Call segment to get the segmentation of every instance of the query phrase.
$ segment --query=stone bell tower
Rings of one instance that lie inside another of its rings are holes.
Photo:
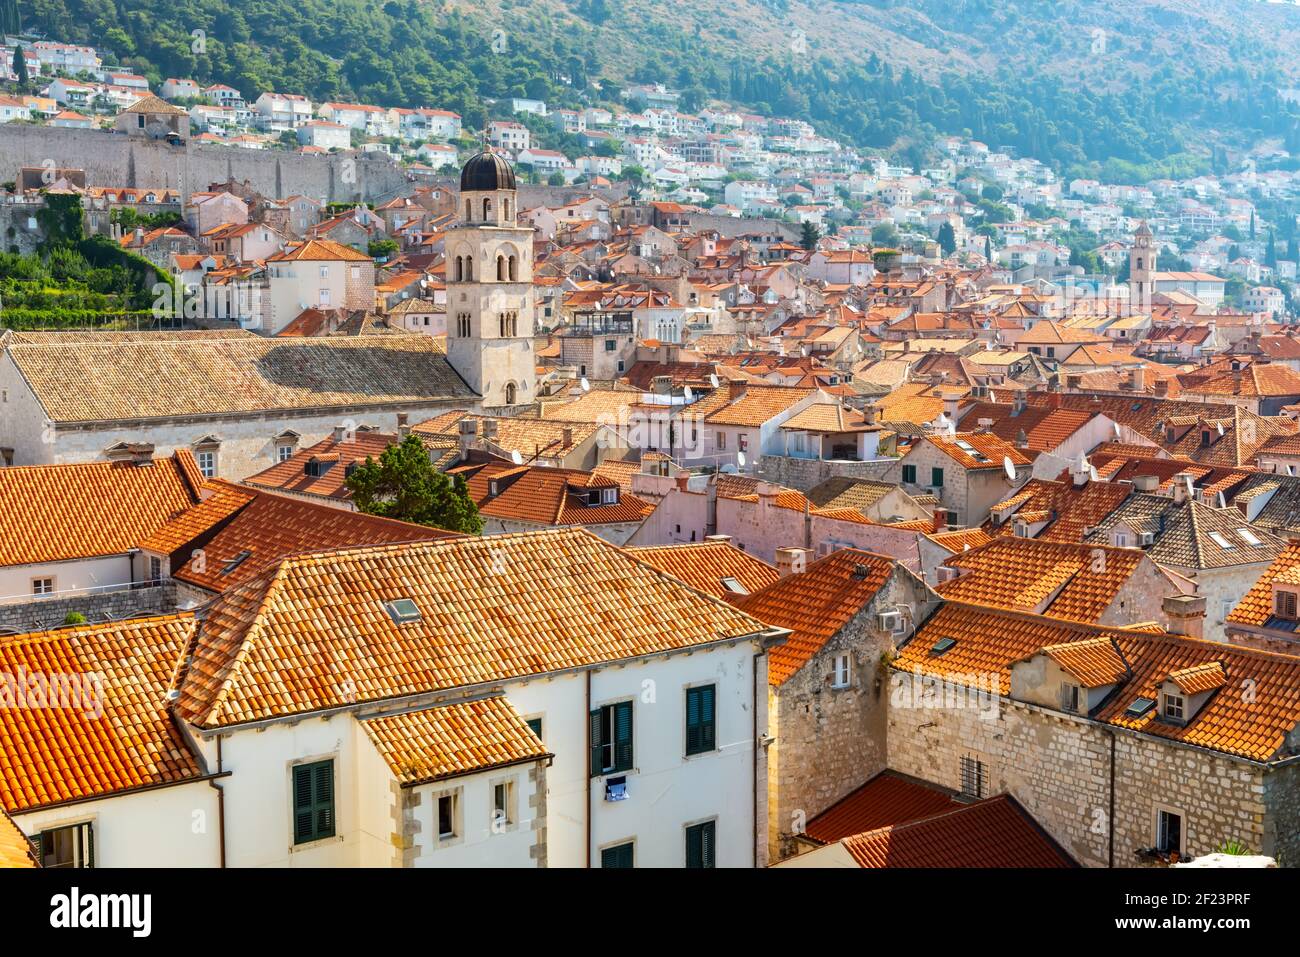
[[[1144,220],[1136,231],[1130,253],[1129,290],[1129,312],[1141,314],[1149,312],[1153,293],[1157,251],[1154,246],[1152,232]]]
[[[532,227],[517,224],[516,176],[507,159],[485,150],[468,160],[460,174],[459,223],[448,230],[445,246],[447,293],[447,350],[449,363],[482,398],[482,406],[488,410],[536,402],[536,372],[533,339],[535,323],[532,283]]]

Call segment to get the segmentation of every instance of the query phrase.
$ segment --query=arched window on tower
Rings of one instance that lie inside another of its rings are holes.
[[[502,199],[502,215],[505,220],[509,220],[511,216],[509,199]]]
[[[510,255],[508,262],[508,275],[509,281],[514,282],[518,281],[518,268],[517,270],[518,258],[514,255]]]
[[[470,282],[474,281],[473,262],[472,256],[465,256],[464,281]]]
[[[490,220],[491,212],[491,199],[484,197],[482,205],[483,213],[482,218],[485,222]]]
[[[508,405],[512,405],[516,403],[517,397],[517,391],[515,383],[509,381],[505,388],[505,403]]]
[[[452,269],[452,281],[461,281],[463,272],[463,257],[457,256],[454,261]]]
[[[465,221],[473,221],[472,200],[467,199],[465,205]]]
[[[497,257],[497,281],[506,281],[507,277],[507,265],[505,256],[499,254]]]
[[[1144,261],[1142,257],[1138,257],[1136,261],[1136,268],[1139,270],[1143,269],[1143,263]]]

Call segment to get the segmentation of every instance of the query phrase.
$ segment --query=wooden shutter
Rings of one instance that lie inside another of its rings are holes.
[[[601,868],[619,868],[628,869],[633,867],[634,848],[632,843],[627,843],[607,848],[601,850]]]
[[[631,701],[617,703],[614,707],[614,770],[619,771],[631,769],[633,765],[633,705]]]
[[[336,827],[333,788],[333,760],[297,766],[293,769],[294,843],[302,843],[334,836]]]
[[[603,710],[598,708],[589,713],[590,741],[590,775],[594,777],[603,773],[603,744],[602,735],[603,723],[601,719]]]
[[[697,825],[691,826],[686,829],[686,868],[715,868],[715,822],[710,821]]]
[[[313,829],[312,800],[312,782],[311,765],[302,765],[294,768],[294,843],[301,843],[312,839]]]
[[[83,825],[85,841],[85,852],[82,866],[86,868],[94,868],[95,864],[94,851],[94,828],[93,823],[87,823]]]
[[[686,751],[688,755],[712,751],[716,746],[715,685],[687,689],[686,744]]]
[[[315,837],[320,838],[333,836],[335,832],[335,817],[333,791],[333,771],[332,760],[317,764],[314,773],[314,785],[313,808],[315,820]]]

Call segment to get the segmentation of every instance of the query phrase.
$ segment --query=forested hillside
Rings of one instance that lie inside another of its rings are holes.
[[[486,100],[512,95],[541,97],[558,106],[608,98],[626,81],[661,81],[684,91],[687,110],[717,98],[811,120],[822,130],[867,146],[892,148],[916,162],[932,133],[970,133],[997,147],[1010,147],[1065,169],[1088,169],[1108,176],[1178,174],[1207,165],[1211,145],[1242,146],[1271,136],[1300,152],[1300,119],[1276,92],[1296,84],[1300,8],[1239,0],[898,0],[796,3],[785,0],[682,0],[667,4],[638,0],[461,0],[31,0],[22,4],[23,26],[62,40],[93,43],[157,81],[172,75],[230,83],[252,98],[267,88],[306,93],[314,99],[355,99],[389,105],[435,105],[458,110],[473,129],[493,110]]]

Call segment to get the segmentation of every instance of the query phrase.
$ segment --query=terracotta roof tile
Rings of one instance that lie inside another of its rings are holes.
[[[33,868],[38,866],[33,846],[9,815],[0,808],[0,868]]]
[[[706,594],[721,598],[741,594],[725,583],[730,578],[746,592],[753,593],[777,582],[780,577],[776,569],[759,559],[725,542],[703,542],[660,546],[627,548],[628,553],[642,561]]]
[[[66,707],[0,707],[0,804],[14,812],[154,785],[178,782],[202,776],[201,764],[167,711],[167,694],[193,624],[192,616],[178,615],[133,622],[72,628],[0,638],[0,672],[8,676],[28,675],[27,688],[38,674],[51,683],[57,677],[79,692]]]
[[[348,701],[366,701],[482,684],[765,633],[766,625],[718,600],[702,595],[581,529],[568,529],[361,548],[290,557],[210,604],[198,629],[191,663],[181,679],[178,712],[199,726],[214,727],[329,708]],[[420,620],[398,625],[384,604],[399,598],[410,598],[420,611]]]
[[[1079,681],[1082,686],[1091,689],[1119,683],[1129,675],[1129,668],[1112,636],[1106,635],[1062,644],[1044,646],[1041,650]]]
[[[422,710],[365,719],[360,723],[400,784],[409,786],[551,757],[539,739],[504,697],[496,696],[468,702],[436,705]]]
[[[808,837],[824,844],[862,833],[923,818],[960,806],[949,791],[885,770],[808,822],[804,831]]]
[[[751,386],[746,387],[744,394],[705,417],[705,421],[712,425],[757,427],[771,420],[800,401],[815,393],[816,389],[773,386]]]

